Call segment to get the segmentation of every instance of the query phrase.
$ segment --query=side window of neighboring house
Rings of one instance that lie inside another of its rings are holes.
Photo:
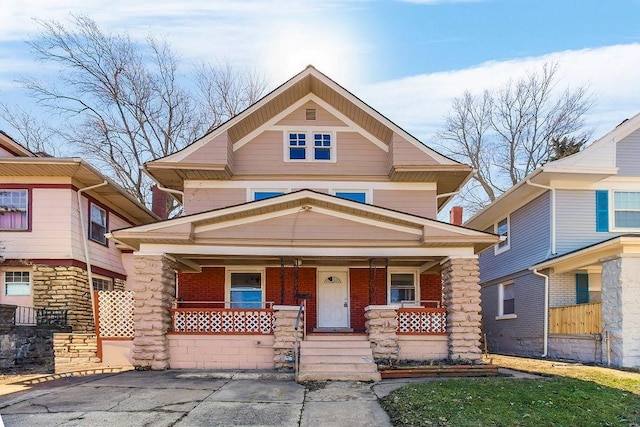
[[[104,233],[107,233],[107,211],[101,207],[93,203],[90,203],[90,215],[89,236],[90,240],[106,245],[107,244],[107,240]]]
[[[499,290],[498,313],[496,319],[505,318],[516,318],[515,309],[515,286],[513,282],[508,282],[499,284]]]
[[[285,194],[285,192],[283,191],[275,191],[266,190],[262,191],[254,191],[253,194],[253,198],[252,200],[256,201],[265,199],[278,196]]]
[[[228,299],[230,308],[254,308],[258,309],[262,308],[263,294],[263,281],[261,272],[230,272],[228,276]]]
[[[580,274],[576,274],[576,304],[589,303],[589,278],[588,274],[578,273]]]
[[[640,231],[640,192],[632,191],[620,191],[598,190],[595,192],[596,200],[596,231],[600,232],[619,231],[623,232],[628,231]]]
[[[508,250],[510,247],[510,219],[508,216],[498,221],[494,226],[494,233],[504,237],[505,239],[501,242],[494,246],[494,252],[496,255],[503,252]]]
[[[29,230],[29,191],[26,189],[0,189],[0,229],[5,231],[9,230],[24,231]]]
[[[26,296],[31,294],[30,271],[6,271],[4,274],[4,295],[9,296]]]
[[[404,273],[406,272],[392,272],[390,275],[389,303],[400,303],[404,301],[416,301],[416,275],[412,272]]]
[[[285,133],[285,161],[335,162],[336,158],[336,140],[335,133],[331,132],[311,131],[290,131]]]
[[[93,289],[97,291],[101,290],[105,290],[108,291],[113,290],[113,279],[105,277],[93,275],[92,279]]]

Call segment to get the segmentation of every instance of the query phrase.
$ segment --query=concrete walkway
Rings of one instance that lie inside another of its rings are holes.
[[[308,383],[307,388],[289,379],[285,380],[263,375],[260,379],[243,379],[242,374],[227,378],[216,378],[203,372],[176,371],[147,372],[133,371],[111,374],[63,378],[34,385],[30,390],[0,397],[0,413],[5,426],[67,425],[72,426],[197,426],[264,425],[293,426],[390,426],[389,419],[380,406],[371,384],[358,382],[326,382]]]

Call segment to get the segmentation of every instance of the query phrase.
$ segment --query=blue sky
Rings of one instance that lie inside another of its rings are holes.
[[[164,35],[181,54],[186,67],[200,59],[211,60],[222,58],[254,66],[265,73],[272,86],[278,85],[311,63],[410,132],[429,144],[452,100],[466,89],[476,92],[496,87],[552,60],[560,65],[561,87],[587,84],[598,101],[587,119],[598,137],[624,119],[640,112],[640,0],[488,0],[466,1],[440,0],[383,1],[365,0],[263,0],[257,1],[187,0],[3,0],[0,14],[0,94],[1,98],[28,110],[34,105],[13,82],[20,75],[47,72],[33,61],[25,41],[37,34],[37,28],[31,18],[65,20],[69,13],[84,13],[96,20],[106,31],[126,31],[134,38],[144,39],[148,34]],[[0,129],[11,131],[0,118]]]

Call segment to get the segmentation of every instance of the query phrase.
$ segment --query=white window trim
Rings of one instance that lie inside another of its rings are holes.
[[[640,227],[626,228],[628,227],[616,227],[615,218],[615,192],[625,192],[640,193],[636,186],[636,189],[610,189],[609,192],[608,202],[609,206],[608,212],[609,220],[609,232],[640,232]]]
[[[499,284],[498,295],[498,314],[495,318],[495,320],[516,319],[517,315],[516,313],[508,314],[504,314],[504,287],[507,285],[515,285],[515,281],[507,281]],[[515,305],[513,310],[515,311]],[[514,293],[515,295],[515,288]]]
[[[261,296],[262,308],[264,308],[265,299],[266,293],[265,272],[265,268],[246,267],[248,268],[232,268],[234,269],[226,268],[225,271],[225,308],[230,308],[231,298],[230,291],[231,293],[231,273],[259,273],[261,276],[260,282],[261,284]]]
[[[255,201],[255,193],[258,192],[282,192],[283,194],[287,194],[291,192],[291,188],[247,188],[247,200],[248,202],[253,201]]]
[[[104,242],[93,238],[91,233],[93,221],[92,220],[92,211],[94,206],[98,209],[105,212],[105,222],[104,226],[105,230],[105,234],[109,232],[108,228],[109,226],[109,211],[101,206],[97,204],[90,201],[89,204],[89,216],[88,221],[89,225],[88,236],[87,236],[90,241],[103,245],[108,245],[108,240],[103,234]]]
[[[111,283],[111,289],[109,290],[113,290],[115,286],[115,283],[113,278],[105,276],[94,274],[96,273],[92,273],[92,279],[97,279],[101,280],[108,281]],[[93,288],[93,282],[92,284],[92,290]]]
[[[373,204],[373,189],[353,188],[329,188],[329,194],[337,197],[337,193],[341,192],[360,193],[365,193],[365,204]]]
[[[2,283],[2,298],[16,298],[32,296],[33,294],[33,271],[30,269],[21,268],[17,267],[10,268],[6,268],[0,271],[0,279]],[[5,272],[25,272],[29,273],[29,294],[11,295],[7,295],[7,288],[6,277]]]
[[[505,216],[507,217],[503,217],[499,220],[494,223],[494,233],[498,235],[498,224],[506,218],[507,222],[507,240],[505,245],[501,247],[497,244],[494,247],[494,255],[497,255],[507,251],[510,249],[511,236],[510,215]]]
[[[419,281],[420,279],[420,274],[419,269],[403,268],[388,268],[387,275],[387,304],[392,305],[399,305],[402,303],[391,302],[391,278],[392,274],[413,274],[414,278],[415,300],[415,304],[420,305],[420,285]]]
[[[307,162],[320,163],[337,163],[337,133],[332,130],[324,129],[320,127],[298,127],[283,131],[283,159],[285,163],[303,163]],[[330,134],[332,143],[330,149],[330,160],[316,160],[314,154],[314,147],[315,149],[313,134]],[[290,159],[289,154],[289,133],[304,133],[306,136],[305,159]]]

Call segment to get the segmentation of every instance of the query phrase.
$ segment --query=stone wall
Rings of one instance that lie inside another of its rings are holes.
[[[398,325],[396,308],[392,306],[369,306],[365,308],[365,325],[371,346],[373,355],[376,361],[396,361],[399,357],[399,349],[396,332]]]
[[[0,327],[0,370],[14,371],[15,370],[37,371],[42,373],[53,372],[54,368],[54,359],[53,338],[54,332],[65,331],[69,331],[69,327],[35,326],[12,326],[6,325]]]
[[[94,324],[86,270],[72,266],[33,265],[33,302],[35,307],[44,308],[55,310],[60,309],[68,309],[67,322],[74,332],[84,333],[89,332],[94,332],[95,328]]]
[[[92,334],[66,333],[56,333],[53,337],[53,349],[55,357],[55,366],[56,372],[73,368],[85,367],[92,364],[99,364],[100,360],[97,356],[97,340],[96,335]]]
[[[294,358],[296,341],[301,341],[303,337],[304,326],[303,315],[302,317],[297,332],[294,328],[299,309],[297,306],[274,306],[275,313],[274,314],[274,341],[273,348],[274,354],[273,359],[275,369],[282,370],[293,370],[294,366]]]
[[[549,348],[548,353],[549,357],[557,359],[565,359],[598,364],[603,362],[602,357],[602,341],[600,335],[579,335],[551,334],[549,337]]]
[[[449,334],[449,357],[454,360],[464,360],[472,363],[481,361],[482,357],[480,344],[481,332],[481,317],[479,275],[478,262],[477,258],[449,258],[442,263],[442,272],[444,295],[444,304],[447,309],[447,330]]]
[[[159,255],[140,256],[136,255],[133,263],[134,273],[130,288],[134,293],[134,316],[135,333],[133,343],[132,359],[135,369],[144,369],[163,370],[169,368],[170,355],[167,334],[171,327],[171,314],[170,310],[175,300],[175,267],[173,262],[166,257]]]

